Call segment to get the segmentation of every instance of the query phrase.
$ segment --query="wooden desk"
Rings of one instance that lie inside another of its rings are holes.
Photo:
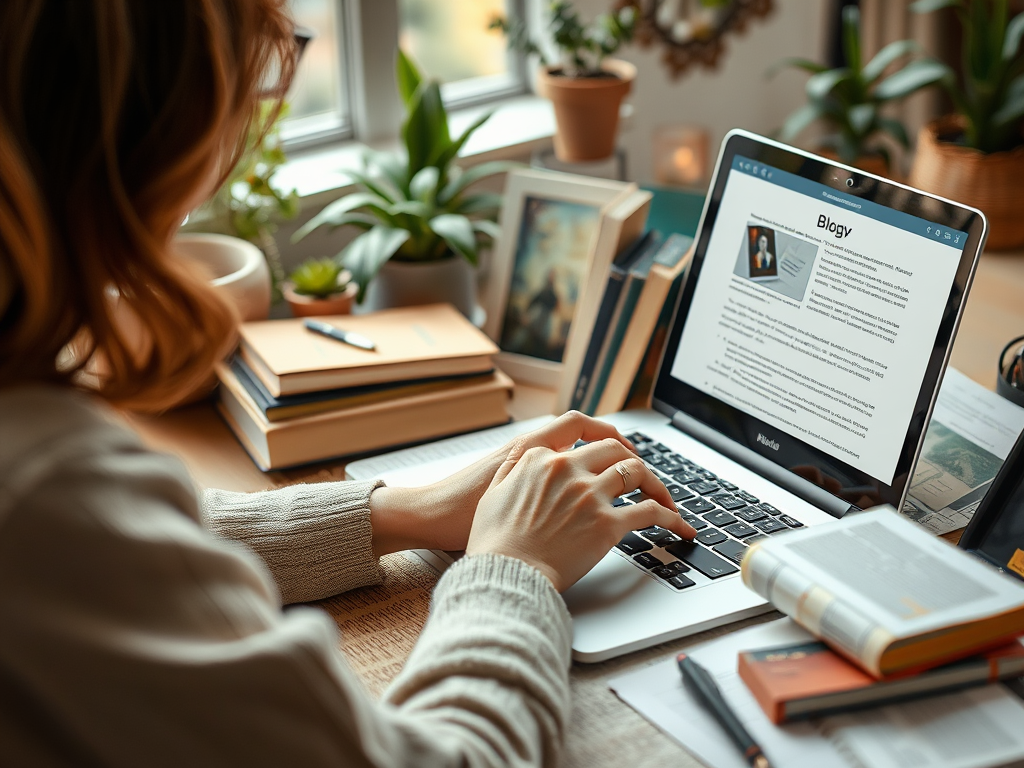
[[[573,712],[563,766],[585,768],[617,767],[628,763],[634,768],[701,765],[609,692],[608,679],[647,665],[692,642],[704,640],[779,615],[771,615],[722,628],[596,665],[575,665],[572,672]],[[318,603],[335,619],[342,633],[342,647],[372,693],[378,695],[401,668],[427,616],[430,591],[438,575],[420,561],[396,554],[383,560],[386,577],[384,586],[357,590]],[[263,474],[254,466],[209,403],[201,403],[155,418],[133,417],[134,424],[153,448],[181,455],[201,485],[240,491],[261,490],[293,483],[343,479],[344,462],[326,462],[311,468]],[[1010,338],[1024,333],[1024,254],[987,254],[982,258],[950,363],[987,388],[994,388],[997,353]],[[514,416],[521,419],[551,412],[554,396],[550,391],[519,386],[511,408]]]

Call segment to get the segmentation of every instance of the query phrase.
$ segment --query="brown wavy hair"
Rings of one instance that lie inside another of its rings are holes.
[[[297,51],[285,0],[4,0],[0,5],[0,388],[34,382],[57,382],[90,388],[118,405],[149,410],[164,409],[203,381],[234,341],[235,315],[204,280],[170,252],[173,237],[187,212],[218,187],[236,162],[261,98],[280,97],[294,70]],[[86,370],[103,371],[99,376],[83,377]]]

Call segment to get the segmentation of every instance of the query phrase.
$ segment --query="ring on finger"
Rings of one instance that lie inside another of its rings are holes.
[[[631,474],[625,464],[625,462],[619,462],[614,465],[615,471],[621,476],[623,483],[623,494],[630,490],[630,486],[629,479]]]

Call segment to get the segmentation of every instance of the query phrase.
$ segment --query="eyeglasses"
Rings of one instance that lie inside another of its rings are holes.
[[[1008,343],[1004,348],[1000,356],[998,365],[997,392],[1004,397],[1019,405],[1024,407],[1024,336],[1019,336]]]

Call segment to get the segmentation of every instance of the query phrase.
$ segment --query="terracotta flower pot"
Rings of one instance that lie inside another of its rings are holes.
[[[350,314],[359,288],[355,283],[348,283],[343,291],[326,298],[320,298],[297,293],[291,283],[285,283],[282,287],[282,292],[294,316],[301,317]]]
[[[1024,245],[1024,220],[1019,194],[1021,180],[1024,176],[1024,146],[1008,151],[986,154],[974,149],[943,141],[938,137],[958,134],[965,124],[959,115],[951,115],[939,119],[922,128],[908,184],[937,195],[978,208],[986,214],[989,224],[987,247],[992,250],[1012,249]]]
[[[554,141],[555,154],[562,162],[579,162],[600,160],[608,157],[614,152],[621,102],[630,91],[637,72],[636,67],[628,62],[606,58],[601,68],[611,76],[575,78],[557,74],[559,67],[542,68],[538,77],[538,93],[552,101],[554,107],[557,129]]]

